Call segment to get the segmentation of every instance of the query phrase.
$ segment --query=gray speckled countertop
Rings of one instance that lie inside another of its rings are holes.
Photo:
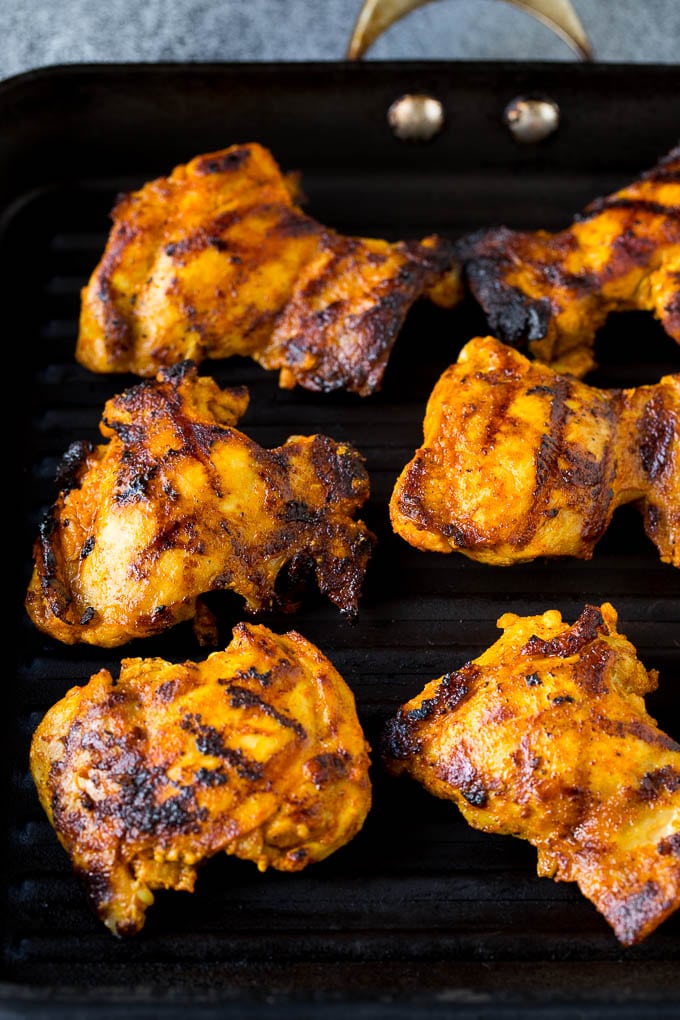
[[[363,0],[143,0],[8,0],[0,0],[0,79],[34,68],[69,63],[188,61],[291,61],[342,60]],[[369,52],[367,59],[451,59],[574,60],[574,54],[560,38],[532,17],[500,0],[440,0],[417,10],[392,27]],[[680,0],[573,0],[599,62],[680,63]]]

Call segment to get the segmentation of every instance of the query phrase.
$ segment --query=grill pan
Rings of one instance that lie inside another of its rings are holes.
[[[361,833],[335,856],[296,875],[259,874],[252,864],[221,856],[205,864],[193,895],[160,892],[142,933],[130,941],[115,940],[94,916],[41,809],[26,765],[30,736],[47,708],[102,666],[117,674],[121,656],[158,655],[176,661],[203,656],[188,625],[117,650],[61,646],[34,631],[22,607],[40,515],[56,496],[55,466],[72,440],[99,441],[98,422],[105,400],[137,379],[93,376],[73,360],[80,292],[105,244],[115,197],[197,154],[243,141],[268,145],[284,170],[300,169],[310,215],[344,232],[397,239],[439,232],[452,238],[486,225],[560,229],[591,199],[629,182],[677,143],[680,123],[680,67],[493,63],[369,63],[362,64],[114,65],[46,68],[0,84],[0,229],[9,447],[18,453],[6,492],[12,569],[7,634],[13,668],[6,684],[2,752],[4,819],[2,1016],[58,1018],[149,1016],[252,1017],[437,1017],[668,1018],[680,1012],[680,913],[672,917],[639,946],[625,951],[577,887],[536,877],[534,849],[518,840],[474,832],[450,803],[439,802],[408,781],[388,778],[373,753],[374,806]],[[354,443],[366,457],[373,490],[363,516],[378,538],[356,623],[350,624],[311,590],[297,616],[264,619],[275,631],[296,627],[328,655],[351,686],[368,739],[376,749],[383,722],[427,681],[479,655],[498,635],[496,620],[503,612],[536,613],[556,607],[572,622],[587,602],[611,601],[645,665],[660,671],[660,686],[647,704],[667,733],[680,737],[680,572],[660,563],[635,511],[620,508],[591,560],[491,569],[460,556],[419,553],[391,533],[386,506],[398,472],[420,442],[424,406],[433,384],[467,339],[487,330],[480,311],[470,302],[448,313],[423,303],[413,307],[395,347],[380,393],[370,397],[279,390],[277,376],[240,357],[200,366],[222,385],[247,384],[252,400],[241,427],[263,446],[279,445],[289,434],[321,432]],[[648,315],[614,315],[597,339],[600,367],[588,380],[602,386],[632,386],[680,369],[680,350]],[[405,144],[392,135],[385,114],[394,99],[415,90],[439,97],[447,114],[444,130],[428,144]],[[515,95],[545,95],[559,103],[563,120],[556,134],[537,145],[518,145],[502,122],[502,110]],[[225,644],[244,611],[236,597],[217,604]]]

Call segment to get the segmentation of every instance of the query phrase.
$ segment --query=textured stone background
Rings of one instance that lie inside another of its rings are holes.
[[[0,79],[46,65],[89,62],[224,61],[302,61],[342,59],[363,0],[110,0],[0,0]],[[574,60],[573,52],[553,32],[528,15],[500,0],[439,0],[415,12],[390,29],[370,51],[367,59],[459,59]],[[600,62],[680,63],[680,0],[573,0]]]

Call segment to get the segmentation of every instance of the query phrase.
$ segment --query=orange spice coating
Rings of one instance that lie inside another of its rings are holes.
[[[661,732],[645,708],[643,697],[657,687],[656,671],[646,672],[632,644],[616,630],[617,612],[607,602],[600,607],[587,606],[573,625],[566,624],[557,610],[526,618],[507,613],[497,622],[504,635],[476,660],[427,684],[422,692],[404,705],[386,727],[383,749],[386,765],[393,774],[411,776],[435,796],[454,801],[469,824],[485,832],[512,835],[529,841],[538,850],[538,874],[559,881],[574,881],[607,920],[623,945],[638,944],[680,906],[680,745]]]
[[[91,448],[77,443],[64,458],[68,474],[34,544],[34,569],[26,597],[26,608],[36,627],[67,644],[83,642],[111,648],[135,638],[151,636],[199,614],[198,626],[206,622],[199,610],[201,594],[230,589],[243,597],[248,612],[297,608],[298,588],[311,575],[324,595],[344,613],[354,616],[375,538],[362,521],[353,517],[369,497],[369,478],[359,451],[322,435],[292,436],[279,448],[266,450],[234,427],[249,402],[245,388],[220,390],[211,377],[198,377],[196,367],[187,361],[108,400],[100,427],[108,443]],[[290,592],[276,586],[279,575],[293,581]]]
[[[594,365],[593,347],[595,336],[612,311],[651,310],[671,337],[680,343],[680,146],[661,159],[658,165],[618,192],[592,202],[572,225],[559,232],[510,230],[504,227],[479,231],[458,243],[456,253],[461,262],[464,280],[486,313],[489,331],[507,343],[528,346],[529,353],[558,370],[582,378]]]
[[[155,889],[193,890],[200,863],[220,852],[256,862],[258,868],[295,872],[336,852],[359,832],[370,807],[369,753],[350,688],[321,651],[295,631],[280,636],[261,625],[238,624],[229,647],[201,661],[173,664],[158,658],[124,658],[117,680],[104,668],[83,687],[73,687],[42,719],[31,741],[30,767],[43,807],[101,919],[115,935],[132,935],[141,929]]]
[[[282,173],[268,149],[249,143],[202,155],[120,199],[112,214],[114,222],[103,253],[83,291],[76,359],[94,373],[129,372],[148,378],[177,361],[250,355],[268,369],[280,369],[280,385],[323,391],[344,388],[365,395],[378,389],[393,345],[411,304],[424,294],[447,308],[460,301],[462,289],[450,242],[433,235],[417,242],[345,237],[310,218],[298,205],[297,178]]]
[[[425,417],[423,443],[398,477],[389,503],[393,530],[416,548],[440,552],[458,551],[469,557],[498,567],[529,561],[541,556],[591,558],[617,507],[632,502],[640,508],[646,532],[665,563],[680,567],[680,374],[663,378],[658,384],[623,390],[602,390],[557,372],[491,337],[476,337],[462,348],[457,362],[444,372],[430,394]]]

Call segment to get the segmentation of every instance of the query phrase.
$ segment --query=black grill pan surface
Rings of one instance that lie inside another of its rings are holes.
[[[116,196],[200,153],[253,140],[268,146],[285,170],[300,170],[309,214],[345,232],[394,238],[416,237],[435,231],[454,237],[486,225],[558,229],[589,201],[630,181],[677,143],[680,125],[680,68],[646,66],[390,63],[337,65],[130,65],[56,67],[23,75],[0,84],[0,289],[4,323],[6,446],[17,455],[4,493],[11,586],[6,630],[11,668],[5,687],[2,749],[4,820],[2,1016],[58,1018],[111,1016],[346,1017],[668,1017],[680,1015],[680,914],[670,918],[639,947],[623,950],[600,915],[574,886],[536,877],[534,849],[515,839],[484,835],[468,827],[452,804],[436,800],[409,781],[388,778],[373,753],[374,806],[361,833],[335,856],[297,875],[259,874],[253,864],[221,856],[205,864],[194,894],[159,893],[142,934],[116,941],[93,915],[39,804],[27,767],[29,738],[46,709],[104,665],[116,675],[122,656],[159,655],[174,661],[203,657],[189,626],[114,651],[61,646],[34,631],[22,608],[38,521],[56,495],[55,467],[72,440],[99,441],[98,422],[105,400],[137,379],[93,376],[73,360],[81,289],[102,252]],[[660,563],[635,511],[621,508],[590,562],[549,562],[494,570],[463,558],[418,552],[391,533],[386,506],[397,475],[420,442],[424,406],[434,382],[470,336],[488,331],[479,310],[470,302],[448,313],[423,303],[412,308],[379,392],[372,397],[279,390],[276,376],[241,358],[204,363],[199,370],[225,385],[247,384],[252,398],[242,426],[259,444],[274,447],[291,434],[320,432],[354,443],[366,457],[372,495],[363,515],[380,540],[370,565],[357,621],[350,625],[311,590],[298,615],[264,620],[277,631],[296,627],[328,655],[355,691],[360,719],[375,750],[385,720],[428,681],[478,655],[499,636],[495,623],[502,612],[537,613],[555,607],[573,621],[586,603],[612,601],[645,666],[660,671],[659,689],[647,702],[664,730],[680,738],[680,572]],[[680,350],[647,314],[614,315],[598,337],[599,368],[589,380],[604,386],[633,386],[680,370]],[[429,144],[403,144],[392,135],[385,116],[390,103],[406,91],[428,91],[444,102],[445,130]],[[505,103],[520,94],[546,94],[560,104],[563,124],[542,144],[518,146],[501,121]],[[218,604],[225,644],[244,611],[235,598]]]

